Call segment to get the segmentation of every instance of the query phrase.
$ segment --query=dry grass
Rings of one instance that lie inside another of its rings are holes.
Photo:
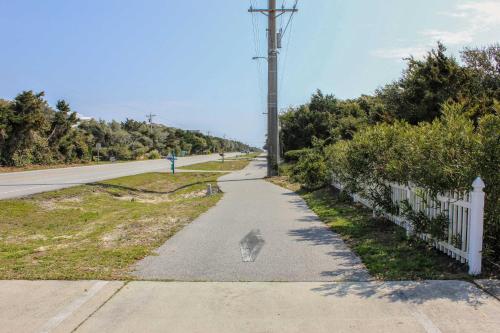
[[[216,178],[221,174],[199,173],[181,173],[174,175],[162,173],[150,173],[44,193],[21,199],[0,201],[0,275],[0,279],[129,279],[130,265],[149,254],[184,226],[214,205],[222,197],[221,193],[206,197],[205,190],[208,182],[216,189]]]

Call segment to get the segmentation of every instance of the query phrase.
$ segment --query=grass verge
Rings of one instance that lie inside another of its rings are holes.
[[[212,171],[235,171],[240,170],[244,168],[248,165],[250,160],[244,159],[237,159],[227,160],[227,158],[224,162],[220,161],[213,161],[195,164],[187,166],[181,167],[179,169],[189,170]]]
[[[234,157],[228,157],[224,160],[250,160],[254,159],[260,155],[262,154],[259,152],[254,152],[256,153],[251,153],[247,154],[237,155]]]
[[[218,202],[223,194],[219,193],[209,197],[205,196],[206,184],[210,183],[216,189],[216,180],[221,174],[205,173],[181,173],[173,175],[162,173],[149,173],[34,195],[26,198],[0,201],[0,275],[1,279],[130,279],[129,271],[132,264],[148,255],[179,230]]]
[[[300,186],[289,182],[287,177],[276,177],[269,180],[275,184],[297,192],[301,195],[308,205],[318,216],[324,222],[335,232],[339,234],[350,247],[361,259],[373,277],[383,280],[410,280],[433,279],[471,279],[467,274],[465,266],[460,264],[434,249],[421,240],[407,238],[404,229],[389,221],[379,218],[372,218],[372,211],[345,201],[332,189],[326,188],[310,192],[299,190]]]

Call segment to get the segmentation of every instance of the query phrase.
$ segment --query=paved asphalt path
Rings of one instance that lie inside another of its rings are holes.
[[[265,174],[266,166],[263,158],[252,162],[243,170],[219,178],[219,186],[226,193],[218,204],[180,231],[157,250],[157,256],[150,256],[139,262],[134,273],[139,278],[151,280],[203,281],[365,281],[371,278],[360,261],[336,234],[330,231],[307,206],[297,194],[272,184],[262,179]]]
[[[111,164],[53,169],[8,173],[0,173],[0,200],[5,199],[19,197],[42,192],[114,178],[150,172],[169,171],[170,163],[165,160],[149,160],[147,161],[141,161]],[[175,164],[178,166],[182,166],[216,160],[220,157],[217,153],[209,155],[201,155],[185,157],[179,157]],[[236,155],[236,153],[230,153],[226,156],[231,157]]]

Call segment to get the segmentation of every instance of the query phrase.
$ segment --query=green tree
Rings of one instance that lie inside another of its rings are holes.
[[[47,139],[50,147],[58,153],[60,146],[62,140],[72,131],[72,127],[77,123],[77,117],[76,113],[71,111],[69,104],[62,100],[58,100],[56,107],[57,111],[53,113],[53,115],[50,126],[49,134]],[[61,153],[64,155],[65,153]]]
[[[464,102],[470,107],[469,115],[476,123],[480,117],[489,114],[496,114],[495,105],[500,99],[500,43],[482,48],[465,48],[461,54],[464,62],[468,77],[467,86],[467,94],[464,98]]]
[[[4,127],[8,130],[2,151],[3,154],[2,159],[6,165],[22,165],[29,164],[33,162],[45,162],[45,158],[50,158],[46,153],[49,147],[44,139],[44,132],[49,128],[48,114],[49,108],[47,102],[43,99],[44,91],[36,94],[32,91],[24,91],[16,97],[14,101],[9,105],[8,110],[4,111],[4,118],[5,123]],[[36,161],[33,156],[34,151],[39,156],[44,156],[42,160]]]
[[[446,48],[439,42],[437,48],[430,51],[424,60],[419,60],[412,57],[408,59],[408,67],[404,72],[402,78],[398,81],[388,85],[377,91],[377,96],[383,101],[388,113],[393,115],[397,119],[405,120],[412,124],[416,124],[423,121],[429,122],[440,116],[441,110],[441,106],[446,102],[450,100],[459,102],[464,92],[464,88],[468,79],[466,71],[459,64],[455,58],[446,55]]]

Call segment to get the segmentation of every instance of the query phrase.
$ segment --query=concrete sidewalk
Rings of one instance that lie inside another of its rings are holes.
[[[389,282],[305,282],[283,283],[256,282],[252,283],[236,282],[152,282],[142,281],[129,283],[94,281],[0,281],[0,331],[5,333],[44,332],[157,332],[187,333],[279,332],[319,333],[324,332],[458,332],[491,333],[500,332],[500,302],[469,283],[461,281]]]
[[[70,332],[85,320],[117,292],[125,284],[121,282],[91,281],[0,281],[0,332],[18,333],[27,332]]]

